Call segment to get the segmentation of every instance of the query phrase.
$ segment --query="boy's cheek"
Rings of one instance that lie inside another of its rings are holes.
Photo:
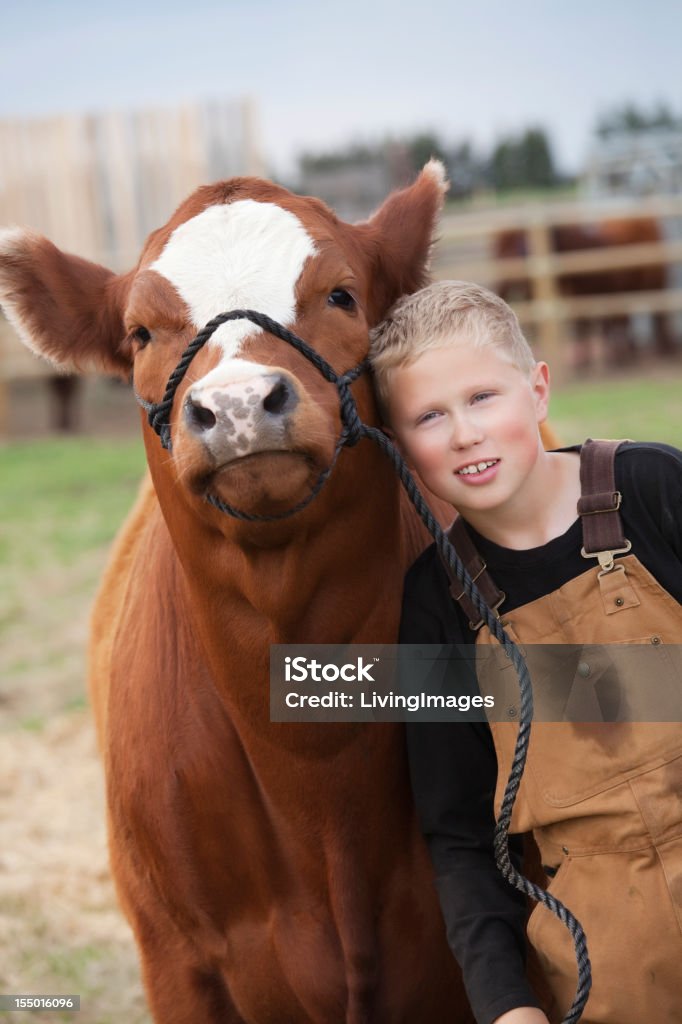
[[[442,456],[437,452],[432,451],[428,449],[422,449],[403,452],[403,456],[411,469],[415,469],[422,478],[431,477],[441,474],[444,468]]]
[[[526,465],[532,465],[538,455],[540,434],[539,421],[527,419],[525,423],[521,420],[515,423],[513,422],[508,425],[505,441],[505,448],[508,453],[512,454],[515,459]]]

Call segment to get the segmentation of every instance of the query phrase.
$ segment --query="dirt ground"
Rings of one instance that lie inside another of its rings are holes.
[[[0,994],[81,994],[81,1010],[77,1015],[53,1011],[0,1012],[0,1022],[77,1022],[81,1024],[151,1024],[144,1000],[132,933],[118,908],[108,868],[102,771],[85,694],[85,655],[90,605],[105,558],[105,552],[79,560],[70,570],[44,564],[38,574],[22,579],[15,606],[0,609],[0,696]],[[80,397],[80,423],[88,435],[135,435],[139,430],[138,413],[129,391],[111,382],[89,380]],[[49,432],[49,405],[43,381],[26,381],[13,387],[8,410],[11,438],[42,438]]]
[[[149,1018],[145,1009],[132,936],[116,904],[108,869],[104,820],[103,783],[89,711],[66,712],[52,719],[39,733],[24,730],[5,732],[0,738],[0,818],[2,837],[0,854],[0,990],[4,993],[81,994],[81,1011],[75,1019],[83,1024],[107,1024],[122,1020],[135,1024],[147,1024]],[[75,1016],[48,1011],[29,1013],[31,1021],[73,1020]],[[0,1012],[0,1021],[18,1020],[17,1013]]]

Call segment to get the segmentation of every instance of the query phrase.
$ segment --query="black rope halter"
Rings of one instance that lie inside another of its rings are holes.
[[[513,808],[526,762],[533,714],[533,692],[527,665],[517,645],[510,639],[497,615],[489,608],[472,578],[421,494],[413,477],[399,452],[382,431],[362,422],[349,386],[368,368],[367,360],[341,375],[305,341],[266,315],[250,310],[233,310],[213,318],[197,335],[184,352],[177,367],[170,376],[161,403],[149,403],[136,394],[136,398],[147,412],[150,425],[158,433],[164,448],[171,451],[170,415],[175,394],[192,360],[221,324],[234,320],[246,319],[289,344],[306,357],[339,392],[342,429],[330,464],[320,475],[310,493],[297,505],[282,513],[269,516],[258,516],[234,509],[215,496],[207,497],[213,506],[236,518],[253,521],[270,521],[291,516],[308,505],[319,492],[331,474],[342,447],[352,447],[365,437],[376,443],[391,461],[411,501],[434,540],[441,555],[454,572],[485,623],[513,663],[519,679],[520,697],[519,729],[511,768],[494,834],[494,852],[498,868],[510,884],[546,907],[567,927],[573,939],[578,970],[577,994],[561,1024],[578,1024],[591,987],[591,969],[584,930],[571,911],[551,894],[518,872],[511,861],[508,838]]]
[[[329,466],[322,470],[309,494],[298,504],[283,512],[264,516],[237,509],[210,493],[206,500],[219,510],[243,521],[264,522],[285,519],[304,509],[317,495],[332,472],[342,449],[356,445],[367,429],[360,419],[349,385],[369,367],[365,360],[344,374],[338,375],[330,364],[303,340],[264,314],[249,310],[235,310],[216,316],[200,331],[187,348],[168,380],[163,398],[159,403],[149,403],[135,391],[136,400],[147,411],[149,424],[159,436],[163,447],[168,451],[172,450],[170,415],[175,394],[186,373],[193,358],[222,324],[233,320],[246,319],[290,344],[309,360],[329,382],[335,384],[339,394],[342,429]]]

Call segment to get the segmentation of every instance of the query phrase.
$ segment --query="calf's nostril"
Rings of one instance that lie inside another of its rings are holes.
[[[284,380],[280,379],[264,399],[263,404],[265,411],[271,414],[278,414],[282,412],[287,404],[290,396],[289,388]]]
[[[185,412],[188,424],[198,430],[203,431],[211,429],[216,423],[216,416],[212,411],[191,398],[188,398],[185,404]]]

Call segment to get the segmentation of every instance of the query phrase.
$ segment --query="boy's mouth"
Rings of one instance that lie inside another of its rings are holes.
[[[483,460],[465,465],[456,471],[456,475],[477,475],[484,472],[499,462],[499,459],[492,459],[490,460]]]

